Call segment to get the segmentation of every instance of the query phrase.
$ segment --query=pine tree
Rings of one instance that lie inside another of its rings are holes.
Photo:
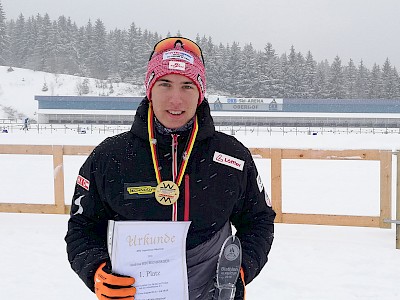
[[[216,87],[218,83],[217,83],[218,63],[217,64],[218,58],[218,49],[219,48],[214,45],[211,37],[208,37],[208,39],[206,39],[205,43],[200,45],[203,53],[203,57],[205,60],[204,64],[205,63],[207,75],[207,85],[210,86]]]
[[[311,51],[308,51],[305,62],[304,71],[304,82],[305,86],[304,91],[304,98],[313,98],[315,94],[316,90],[316,75],[317,71],[316,70],[316,63],[313,58]]]
[[[334,99],[342,99],[345,97],[344,86],[344,79],[343,68],[341,64],[341,60],[339,56],[337,55],[334,60],[331,66],[330,71],[330,75],[328,79],[329,93],[329,98]]]
[[[90,62],[92,74],[95,78],[104,79],[108,78],[109,70],[109,63],[107,55],[106,46],[107,45],[106,40],[106,32],[105,27],[103,23],[100,19],[97,19],[94,26],[93,35],[92,45],[91,49],[92,49],[91,53]]]
[[[138,35],[138,30],[135,24],[136,23],[132,23],[128,31],[127,39],[126,39],[124,48],[126,49],[126,61],[121,70],[120,69],[122,80],[130,82],[134,80],[134,69],[137,65],[137,58],[136,54],[138,42],[139,42]]]
[[[215,90],[220,92],[227,91],[228,79],[228,69],[227,67],[229,48],[228,49],[220,43],[218,48],[216,50],[215,61],[215,65],[213,68],[213,78],[209,79],[208,77],[207,79],[209,83],[208,85],[214,86]]]
[[[27,40],[26,55],[26,59],[25,63],[23,67],[30,69],[36,70],[36,66],[34,60],[34,53],[36,46],[37,48],[38,34],[38,24],[35,18],[34,17],[30,17],[26,23],[25,30],[25,35]]]
[[[31,57],[31,65],[34,70],[47,71],[47,72],[55,70],[51,68],[50,59],[53,46],[52,41],[52,27],[50,19],[48,13],[43,17],[37,15],[35,20],[37,28],[37,41]]]
[[[259,95],[259,91],[260,87],[259,85],[257,68],[258,64],[257,53],[253,48],[252,44],[246,44],[243,49],[240,56],[240,70],[238,78],[240,88],[237,94],[239,96],[246,97],[254,97]]]
[[[400,99],[400,77],[396,69],[396,67],[393,67],[393,76],[395,84],[394,98]]]
[[[303,98],[305,92],[304,73],[304,69],[305,61],[303,56],[300,52],[296,53],[294,46],[292,44],[288,58],[287,65],[288,70],[287,71],[287,79],[285,91],[286,97],[291,98]]]
[[[349,99],[356,99],[357,97],[357,90],[356,86],[357,82],[357,70],[352,59],[351,58],[348,64],[345,68],[344,72],[345,82],[344,80],[345,88],[345,97]]]
[[[8,58],[8,51],[7,51],[9,47],[9,37],[7,33],[6,24],[6,19],[1,2],[0,3],[0,65],[5,65],[8,61],[7,56]]]
[[[382,85],[383,83],[382,90],[382,97],[386,99],[392,99],[396,97],[396,82],[393,70],[390,63],[389,59],[387,58],[383,66],[382,71]]]
[[[357,71],[356,84],[356,90],[357,98],[362,99],[367,99],[368,97],[368,90],[369,90],[368,86],[369,76],[369,72],[367,68],[364,65],[363,61],[361,60]]]
[[[57,44],[55,45],[57,54],[58,55],[57,66],[56,72],[61,73],[67,73],[69,68],[70,60],[71,55],[69,46],[70,42],[70,37],[66,16],[60,16],[57,21],[57,28],[56,28],[58,35],[57,40]]]
[[[53,42],[53,41],[55,34],[51,20],[47,12],[43,18],[42,29],[42,31],[39,42],[43,44],[42,59],[43,57],[43,71],[48,72],[55,72],[55,67],[53,63],[55,54],[55,48]]]
[[[241,94],[240,79],[240,75],[242,71],[240,64],[241,54],[241,49],[237,42],[233,42],[232,46],[228,49],[229,53],[227,57],[227,79],[225,88],[227,92],[231,93],[231,95],[237,95]]]
[[[93,38],[93,26],[90,18],[86,26],[82,27],[78,30],[77,41],[77,47],[79,55],[78,58],[78,63],[81,74],[86,77],[91,76],[91,59],[93,43],[92,44]]]
[[[281,70],[282,91],[282,93],[281,98],[290,98],[291,96],[291,91],[292,91],[290,83],[289,84],[290,78],[288,62],[288,59],[286,53],[283,53],[280,58]]]
[[[119,71],[123,66],[126,62],[127,58],[124,54],[126,51],[125,47],[126,43],[127,34],[126,30],[115,29],[115,30],[110,32],[108,36],[107,42],[107,46],[108,50],[107,50],[109,57],[109,62],[110,66],[109,69],[110,75],[110,79],[114,82],[120,82],[122,79],[120,75],[119,76]]]
[[[280,85],[279,70],[280,66],[279,64],[279,60],[273,48],[271,43],[267,43],[263,51],[260,55],[258,72],[259,74],[258,79],[260,87],[259,88],[259,92],[261,97],[276,97],[282,93],[282,88]]]
[[[9,30],[10,42],[10,64],[17,67],[24,67],[27,59],[27,50],[29,46],[27,36],[26,24],[24,16],[21,13],[18,18],[15,22],[15,25]]]
[[[143,84],[149,58],[149,52],[150,54],[153,48],[149,45],[154,45],[156,42],[149,42],[155,40],[154,35],[147,31],[142,34],[141,28],[140,30],[139,28],[137,37],[139,42],[136,48],[137,53],[136,54],[136,65],[134,69],[135,79],[136,77],[136,83],[139,85]]]
[[[14,53],[11,52],[12,42],[11,36],[15,29],[16,23],[15,25],[15,20],[11,19],[10,21],[6,22],[6,34],[8,38],[8,41],[5,53],[5,59],[8,65],[13,66],[11,65],[15,66],[14,61]]]
[[[378,99],[383,98],[382,90],[383,86],[382,77],[381,73],[380,66],[375,63],[372,69],[368,86],[369,89],[368,96],[369,99]]]
[[[296,55],[296,74],[297,78],[296,95],[297,98],[305,98],[306,91],[308,86],[305,80],[306,79],[305,74],[306,76],[305,65],[305,59],[302,53],[298,52]]]
[[[330,72],[330,68],[329,64],[327,60],[326,60],[317,64],[317,70],[315,84],[315,91],[314,98],[319,99],[325,99],[329,98],[330,93],[329,92],[329,87],[328,80]]]

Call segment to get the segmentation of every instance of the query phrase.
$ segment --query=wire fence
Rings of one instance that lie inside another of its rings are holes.
[[[229,126],[217,125],[216,130],[232,135],[249,135],[254,136],[277,135],[304,135],[355,134],[400,134],[400,128],[382,128],[340,127],[292,127],[256,126]],[[26,131],[35,132],[39,134],[60,133],[71,134],[118,134],[129,130],[131,125],[90,124],[29,124],[27,127],[24,123],[18,122],[0,122],[0,133],[14,133]]]

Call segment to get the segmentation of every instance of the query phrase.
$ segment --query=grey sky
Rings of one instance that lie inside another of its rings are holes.
[[[242,46],[251,42],[256,49],[262,50],[269,41],[279,55],[290,50],[291,45],[305,55],[309,49],[317,61],[327,59],[331,63],[336,55],[341,56],[343,66],[352,58],[357,66],[362,58],[369,69],[374,62],[382,66],[386,58],[400,71],[400,0],[234,0],[204,0],[200,1],[188,0],[151,1],[135,0],[63,0],[1,0],[7,19],[16,18],[21,12],[26,17],[31,15],[49,13],[51,20],[57,19],[61,15],[68,16],[80,26],[84,25],[90,20],[102,19],[107,29],[128,28],[132,22],[142,29],[147,29],[165,36],[169,32],[174,35],[178,30],[187,37],[195,38],[197,34],[211,36],[215,43],[231,44],[234,40]]]

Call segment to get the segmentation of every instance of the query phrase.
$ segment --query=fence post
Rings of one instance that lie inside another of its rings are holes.
[[[64,186],[64,180],[63,157],[63,146],[59,145],[53,147],[53,161],[54,183],[54,187],[55,209],[55,213],[64,214],[65,212]]]
[[[282,204],[282,149],[271,149],[271,194],[273,209],[275,210],[276,214],[275,222],[279,223],[283,223]]]
[[[398,150],[396,151],[397,161],[397,177],[396,182],[397,180],[396,193],[396,220],[400,221],[400,150]],[[396,223],[396,249],[400,249],[400,224]]]
[[[392,176],[392,156],[391,151],[381,151],[379,156],[380,160],[380,215],[379,224],[380,228],[391,228],[391,224],[383,221],[386,219],[390,219],[392,210],[391,209],[391,188],[392,184],[391,180]]]

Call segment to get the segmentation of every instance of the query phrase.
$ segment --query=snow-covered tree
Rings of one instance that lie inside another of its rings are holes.
[[[29,46],[27,35],[27,31],[25,27],[26,25],[25,18],[21,13],[18,18],[15,22],[15,24],[9,23],[14,25],[10,26],[8,31],[10,38],[9,50],[10,54],[10,64],[17,67],[24,67],[27,59],[27,50]]]
[[[259,72],[258,79],[260,87],[259,88],[260,97],[276,97],[282,93],[282,89],[280,77],[280,66],[278,57],[273,48],[271,43],[267,43],[265,47],[263,52],[259,55]]]
[[[203,48],[207,74],[208,90],[233,96],[259,97],[322,98],[400,98],[400,80],[396,69],[387,58],[381,69],[376,63],[371,72],[362,62],[356,67],[351,59],[344,68],[338,55],[330,66],[327,60],[317,64],[309,50],[305,56],[292,46],[289,53],[278,55],[268,42],[261,52],[254,48],[251,43],[241,48],[236,41],[231,45],[215,45],[211,37],[197,35],[195,41]],[[37,70],[60,73],[73,74],[127,82],[142,84],[150,53],[155,43],[161,39],[160,35],[138,27],[133,23],[128,30],[117,29],[107,32],[103,23],[99,18],[93,26],[90,20],[87,25],[79,28],[70,19],[62,16],[52,21],[47,14],[26,18],[21,13],[16,20],[5,21],[5,14],[0,3],[0,63]]]
[[[228,68],[227,66],[229,53],[230,51],[229,46],[225,47],[221,42],[216,50],[215,65],[213,68],[212,78],[207,77],[208,82],[208,86],[214,87],[215,90],[223,92],[223,91],[227,92],[228,80]]]
[[[233,42],[232,46],[229,49],[229,53],[227,57],[227,80],[225,89],[233,95],[241,94],[241,88],[240,75],[243,70],[240,65],[241,55],[241,48],[237,42]]]
[[[396,67],[393,67],[393,76],[395,84],[395,88],[394,97],[395,98],[399,99],[400,97],[400,77],[397,71]]]
[[[361,59],[359,66],[358,66],[356,82],[356,89],[357,97],[360,99],[367,99],[368,97],[369,90],[368,85],[369,75],[369,71],[364,65],[363,61]]]
[[[356,84],[357,86],[357,69],[352,59],[350,59],[348,64],[344,69],[344,78],[345,98],[351,99],[355,99],[358,98]]]
[[[382,98],[382,91],[383,87],[382,76],[380,66],[375,63],[372,69],[369,80],[368,86],[369,90],[368,97],[371,99],[377,99]]]
[[[218,83],[217,84],[218,62],[218,48],[213,42],[211,37],[205,38],[204,36],[204,38],[201,42],[200,46],[202,50],[203,54],[203,58],[205,59],[205,63],[207,75],[207,85],[210,86],[216,87]],[[199,38],[197,35],[196,39]]]
[[[330,71],[330,67],[328,61],[326,60],[317,64],[317,66],[316,70],[317,70],[315,82],[315,89],[314,98],[320,99],[324,99],[329,98],[329,89],[328,80]]]
[[[6,64],[8,55],[9,41],[9,37],[7,33],[6,22],[5,11],[4,13],[3,8],[1,2],[0,3],[0,65],[2,65]]]
[[[257,54],[252,45],[253,44],[246,44],[244,47],[240,57],[240,70],[238,78],[240,87],[237,95],[244,97],[252,97],[259,96],[258,92],[260,87],[259,85],[259,81],[257,80],[259,76],[258,71],[258,61]]]
[[[33,50],[32,57],[30,58],[33,69],[38,70],[50,72],[55,72],[54,66],[50,63],[52,55],[53,49],[53,45],[52,41],[53,35],[52,30],[52,26],[48,13],[43,17],[37,15],[35,20],[37,25],[37,41],[34,49]]]
[[[311,51],[308,51],[307,54],[305,62],[304,71],[304,86],[305,84],[304,93],[304,98],[313,98],[315,94],[316,88],[316,72],[317,74],[316,67],[316,63],[313,58]]]
[[[294,46],[292,44],[289,54],[287,58],[287,78],[285,90],[285,96],[289,98],[303,98],[305,92],[306,86],[304,80],[304,70],[305,60],[303,56],[300,52],[296,53]]]
[[[392,67],[388,58],[387,58],[383,66],[382,71],[382,97],[386,99],[392,99],[396,97],[396,80]]]
[[[55,46],[55,50],[58,56],[57,65],[57,72],[60,73],[75,74],[79,74],[77,43],[78,29],[76,25],[72,23],[71,19],[64,16],[60,16],[57,21],[56,29],[57,33],[57,43]]]
[[[107,36],[105,27],[103,23],[100,19],[97,19],[94,26],[93,35],[92,45],[91,50],[90,63],[92,74],[95,78],[104,79],[108,78],[109,70],[109,63],[106,48],[107,44],[106,37]]]
[[[329,94],[329,98],[336,99],[341,99],[345,98],[344,83],[344,79],[343,68],[342,66],[340,57],[337,55],[334,60],[331,66],[330,70],[330,74],[328,80]]]

